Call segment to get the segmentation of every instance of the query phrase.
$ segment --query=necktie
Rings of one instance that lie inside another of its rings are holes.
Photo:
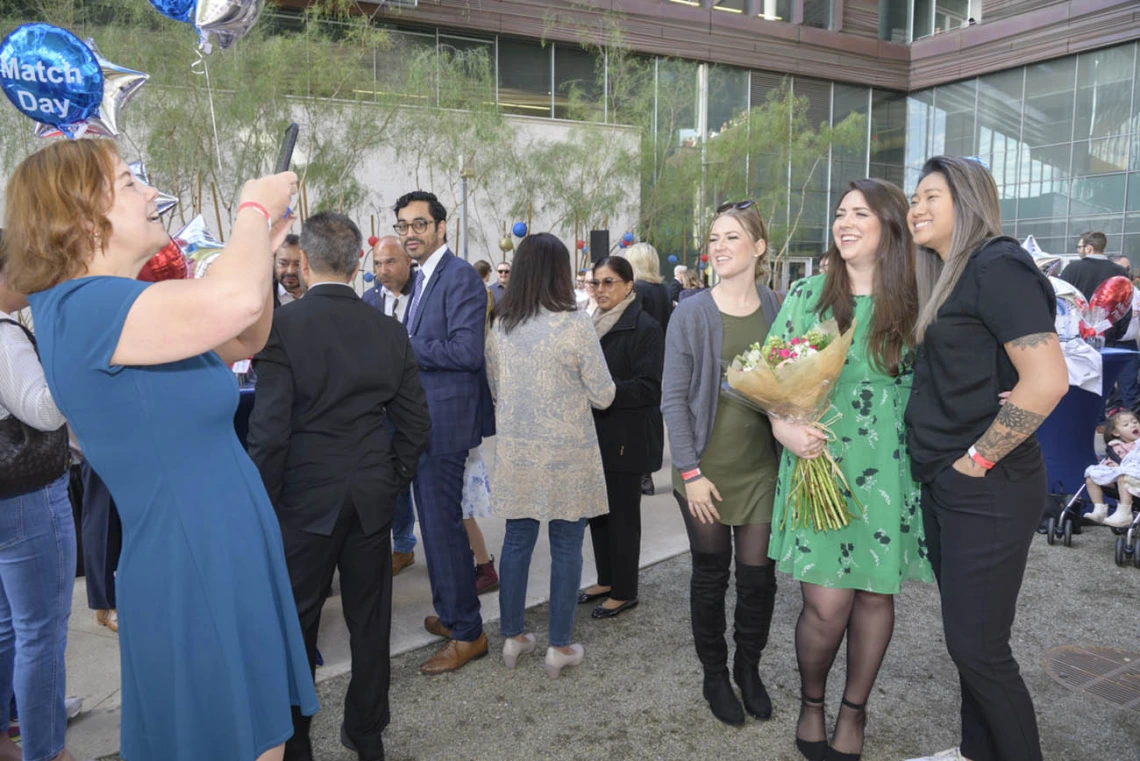
[[[398,310],[399,300],[399,296],[396,296],[393,300],[392,314],[390,315],[398,319],[399,319]]]
[[[413,324],[414,317],[417,310],[424,280],[422,270],[417,269],[414,278],[411,300],[405,314],[404,324],[410,328]]]

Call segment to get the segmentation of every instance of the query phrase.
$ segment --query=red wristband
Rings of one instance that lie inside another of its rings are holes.
[[[698,479],[702,477],[702,473],[698,467],[689,471],[683,472],[681,474],[682,481],[686,483]]]
[[[248,201],[240,204],[237,210],[238,213],[247,208],[254,209],[263,215],[268,225],[272,227],[271,215],[265,207],[259,203],[250,201]]]
[[[968,451],[968,456],[979,466],[986,470],[992,469],[995,465],[995,463],[986,459],[977,451],[975,446],[971,446]]]

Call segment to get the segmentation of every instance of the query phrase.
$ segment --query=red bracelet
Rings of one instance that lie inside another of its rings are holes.
[[[248,208],[256,210],[263,215],[269,227],[272,227],[271,215],[265,207],[259,203],[250,201],[248,201],[240,204],[237,210],[238,214],[244,209]]]
[[[995,465],[995,463],[986,459],[977,451],[975,446],[971,446],[968,450],[968,456],[979,466],[986,470],[992,469]]]
[[[702,477],[702,473],[698,467],[689,471],[680,473],[683,482],[687,483]]]

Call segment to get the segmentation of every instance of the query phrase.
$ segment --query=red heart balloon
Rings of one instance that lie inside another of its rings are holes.
[[[374,247],[379,240],[378,236],[373,235],[368,238],[368,243],[370,247]]]
[[[139,280],[147,282],[158,282],[167,280],[184,279],[191,277],[188,263],[183,252],[176,244],[172,238],[169,243],[145,264],[138,276]]]
[[[1126,276],[1115,276],[1104,281],[1094,292],[1089,302],[1089,314],[1093,329],[1097,335],[1102,335],[1110,327],[1121,319],[1130,311],[1132,303],[1133,285]]]

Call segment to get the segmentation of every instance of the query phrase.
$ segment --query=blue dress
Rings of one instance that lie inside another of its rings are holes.
[[[122,517],[123,541],[116,582],[120,635],[122,692],[122,757],[128,761],[250,761],[292,736],[291,704],[312,716],[318,706],[287,570],[279,525],[256,468],[239,443],[232,425],[239,392],[232,371],[212,352],[178,362],[153,366],[109,366],[128,313],[137,296],[151,284],[115,277],[90,277],[66,282],[30,297],[44,370],[53,397],[71,425],[92,467],[107,484]]]

